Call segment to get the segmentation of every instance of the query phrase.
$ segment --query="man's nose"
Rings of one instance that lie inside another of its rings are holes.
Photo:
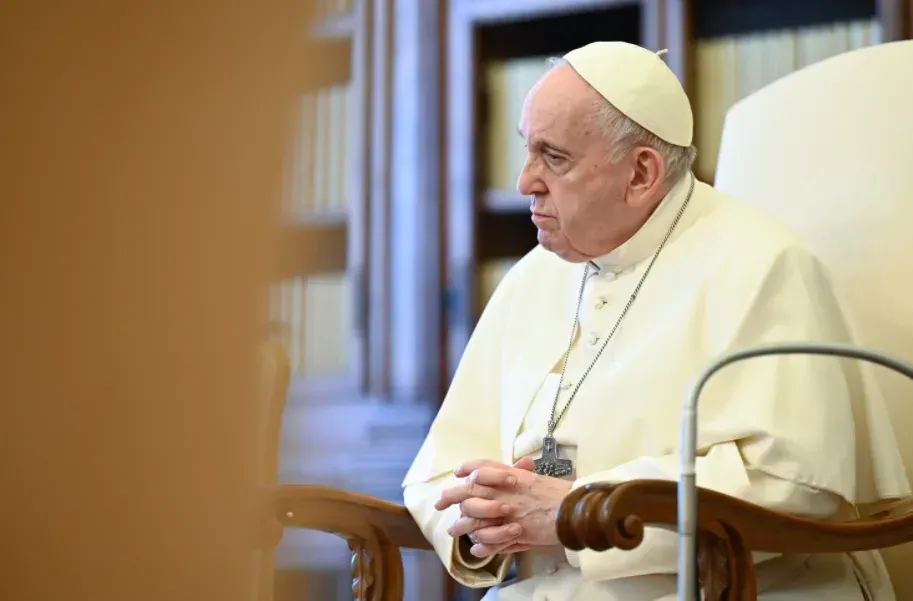
[[[544,182],[538,176],[530,161],[527,160],[518,178],[517,185],[517,189],[520,194],[527,196],[544,193],[546,189]]]

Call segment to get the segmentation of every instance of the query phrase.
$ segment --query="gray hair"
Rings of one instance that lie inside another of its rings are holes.
[[[685,147],[672,144],[662,139],[631,119],[600,95],[593,106],[593,115],[595,123],[611,141],[612,149],[609,158],[610,162],[618,162],[627,156],[638,147],[649,147],[658,152],[663,159],[666,170],[666,183],[674,183],[686,175],[692,167],[697,155],[697,150],[693,145]],[[548,62],[550,69],[568,63],[564,58],[551,58]]]

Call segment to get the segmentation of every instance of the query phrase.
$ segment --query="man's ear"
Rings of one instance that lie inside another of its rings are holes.
[[[629,205],[635,208],[642,208],[653,203],[663,187],[666,176],[666,171],[663,157],[655,149],[647,147],[637,147],[631,154],[631,163],[632,169],[628,188],[627,201]]]

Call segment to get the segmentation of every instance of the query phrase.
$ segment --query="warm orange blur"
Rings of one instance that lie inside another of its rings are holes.
[[[0,321],[0,478],[0,599],[7,601],[252,601],[256,564],[251,555],[256,535],[250,495],[256,476],[258,409],[256,352],[266,333],[265,294],[272,252],[269,226],[280,201],[284,152],[301,77],[301,34],[305,3],[298,0],[151,0],[68,2],[5,1],[0,20],[0,259],[2,278]]]

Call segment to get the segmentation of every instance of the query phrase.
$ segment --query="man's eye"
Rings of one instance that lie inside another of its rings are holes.
[[[555,154],[549,153],[545,153],[545,157],[551,162],[557,162],[563,160],[563,157],[560,156]]]

